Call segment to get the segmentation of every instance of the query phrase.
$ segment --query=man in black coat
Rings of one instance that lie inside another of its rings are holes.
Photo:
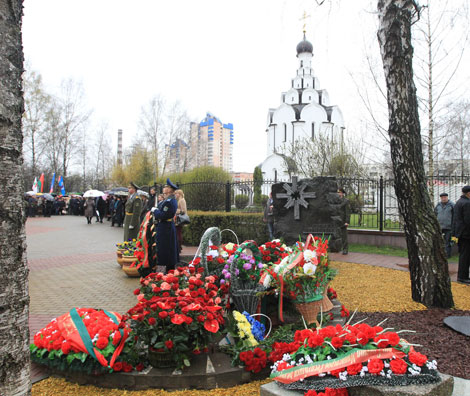
[[[455,205],[454,209],[453,236],[458,238],[459,261],[457,279],[460,283],[470,284],[469,274],[470,260],[470,186],[464,186],[462,189],[462,195]]]

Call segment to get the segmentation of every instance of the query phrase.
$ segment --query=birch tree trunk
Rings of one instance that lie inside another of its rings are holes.
[[[28,326],[29,301],[28,290],[28,272],[26,260],[26,247],[24,227],[25,219],[23,205],[22,141],[21,119],[24,109],[22,86],[23,58],[21,30],[23,0],[0,0],[0,77],[0,139],[0,210],[0,358],[0,395],[6,396],[30,394],[29,327]]]
[[[387,88],[387,97],[389,113],[389,133],[396,194],[400,213],[404,220],[404,227],[407,243],[413,300],[430,307],[441,307],[448,308],[453,306],[447,260],[439,224],[435,215],[426,184],[425,176],[416,90],[413,79],[413,70],[412,66],[413,50],[411,43],[411,27],[413,16],[419,10],[414,0],[378,0],[379,26],[378,34]]]

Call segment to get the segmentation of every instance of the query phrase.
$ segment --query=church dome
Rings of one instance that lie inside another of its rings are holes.
[[[306,40],[305,33],[302,41],[298,44],[296,48],[297,54],[298,55],[302,53],[308,52],[309,53],[313,53],[313,46],[310,42]]]

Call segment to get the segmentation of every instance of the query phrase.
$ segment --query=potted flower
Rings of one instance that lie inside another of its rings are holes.
[[[191,356],[208,351],[210,343],[213,337],[224,323],[221,299],[218,295],[219,289],[215,283],[216,278],[212,276],[203,277],[204,268],[184,267],[177,270],[171,270],[168,274],[158,273],[153,273],[141,280],[141,287],[133,292],[137,295],[138,303],[128,311],[128,319],[135,334],[147,349],[149,361],[155,367],[173,366],[179,368],[190,365]]]

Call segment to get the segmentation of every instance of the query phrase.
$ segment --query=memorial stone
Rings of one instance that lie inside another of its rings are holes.
[[[304,241],[308,234],[321,237],[330,238],[329,245],[331,252],[338,252],[341,248],[340,226],[342,224],[339,213],[340,200],[337,193],[338,185],[335,177],[318,177],[311,179],[303,179],[299,180],[294,176],[291,183],[284,182],[274,184],[272,188],[275,228],[275,237],[284,239],[287,244],[292,244],[300,238]]]

